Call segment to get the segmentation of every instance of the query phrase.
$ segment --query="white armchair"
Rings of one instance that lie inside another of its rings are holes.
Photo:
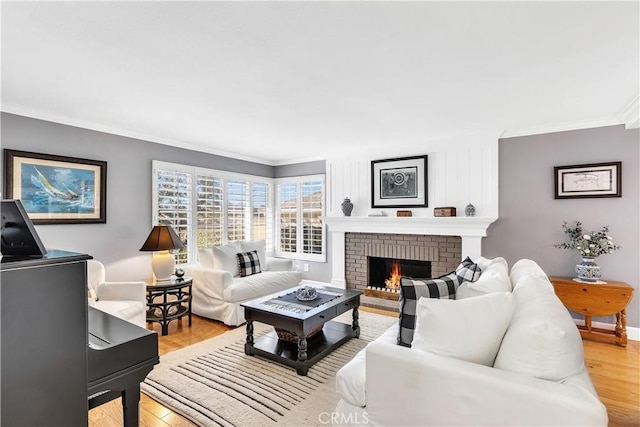
[[[95,260],[87,260],[87,283],[90,294],[89,305],[107,313],[137,325],[144,328],[146,327],[146,283],[141,281],[137,282],[105,282],[105,269],[103,264]]]

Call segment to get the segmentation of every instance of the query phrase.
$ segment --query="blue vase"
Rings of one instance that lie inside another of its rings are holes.
[[[586,282],[597,282],[601,277],[601,267],[596,264],[593,257],[583,257],[582,262],[576,265],[575,270],[579,280]]]

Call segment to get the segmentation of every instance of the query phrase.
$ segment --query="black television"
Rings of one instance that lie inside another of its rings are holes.
[[[41,241],[37,233],[33,224],[20,200],[2,200],[0,205],[1,227],[1,252],[3,256],[26,256],[41,257],[47,254],[47,250]]]

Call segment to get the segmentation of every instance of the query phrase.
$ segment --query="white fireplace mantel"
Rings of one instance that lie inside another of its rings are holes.
[[[328,216],[321,218],[327,226],[332,238],[332,261],[333,270],[332,285],[345,287],[345,232],[370,233],[413,234],[427,235],[460,236],[462,241],[462,257],[468,256],[473,259],[481,256],[481,239],[486,236],[487,228],[498,218],[490,217],[346,217]]]

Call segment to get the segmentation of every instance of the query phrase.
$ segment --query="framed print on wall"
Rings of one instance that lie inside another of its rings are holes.
[[[582,198],[592,198],[621,197],[621,162],[611,162],[607,163],[599,163],[578,165],[560,166],[554,167],[555,199]]]
[[[371,161],[371,174],[372,208],[391,208],[424,207],[428,206],[427,178],[428,156],[419,156]]]
[[[6,199],[20,199],[34,224],[53,224],[106,223],[106,174],[107,162],[21,151],[4,149],[5,175],[4,179]]]

